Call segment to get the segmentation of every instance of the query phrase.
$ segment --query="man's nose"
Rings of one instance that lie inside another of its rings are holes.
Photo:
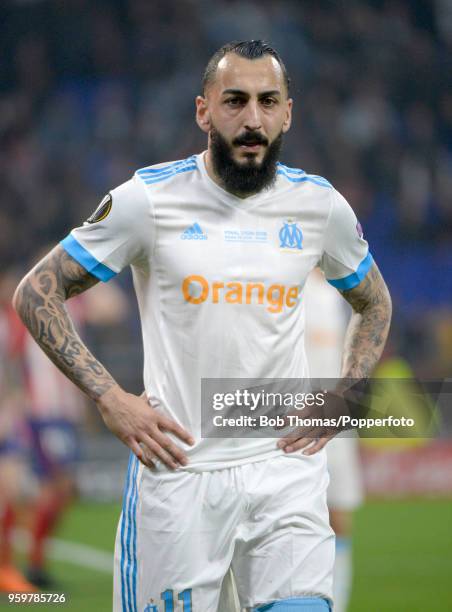
[[[244,127],[249,130],[256,130],[261,128],[261,120],[260,109],[258,101],[250,100],[247,105],[245,111],[245,120]]]

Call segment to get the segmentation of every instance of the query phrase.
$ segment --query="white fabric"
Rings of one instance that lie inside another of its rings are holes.
[[[232,570],[230,569],[224,578],[221,587],[218,608],[218,612],[240,612],[241,609],[236,586]]]
[[[162,593],[172,589],[176,611],[183,612],[179,595],[191,588],[192,610],[206,612],[233,612],[219,607],[220,587],[232,564],[241,606],[247,609],[279,599],[304,596],[331,598],[334,555],[334,535],[330,526],[326,502],[327,474],[325,468],[325,455],[321,453],[310,457],[292,455],[215,471],[189,472],[183,470],[159,472],[141,468],[135,478],[136,483],[130,483],[131,496],[127,496],[116,539],[114,585],[114,612],[120,612],[162,609]],[[139,564],[135,570],[134,547]]]
[[[344,339],[350,313],[348,305],[336,289],[327,283],[320,269],[315,269],[308,277],[305,287],[304,295],[305,309],[305,346],[310,375],[313,378],[328,378],[335,379],[340,378]]]
[[[330,387],[334,387],[336,379],[340,377],[344,337],[348,321],[349,307],[338,292],[325,281],[321,272],[317,269],[309,275],[305,288],[306,326],[306,352],[311,378],[332,379]],[[364,495],[357,437],[352,437],[352,431],[330,440],[326,447],[330,477],[330,483],[327,494],[329,507],[338,510],[352,510],[361,505]]]
[[[303,288],[307,275],[319,261],[331,279],[344,277],[357,270],[368,251],[367,242],[358,236],[356,216],[344,199],[324,180],[281,166],[274,188],[242,200],[226,192],[208,177],[202,154],[174,164],[162,164],[138,171],[132,179],[111,192],[113,205],[105,220],[74,229],[72,237],[97,260],[115,272],[131,264],[141,317],[144,343],[144,380],[146,392],[153,406],[172,417],[195,436],[196,446],[187,450],[191,470],[216,469],[280,455],[275,439],[201,439],[200,382],[202,378],[302,378],[308,374],[304,350]],[[283,223],[290,223],[290,229],[282,237]]]
[[[356,509],[363,503],[364,497],[364,489],[361,464],[360,460],[358,439],[355,437],[345,437],[339,436],[330,441],[326,447],[327,453],[327,463],[330,476],[330,484],[327,494],[328,504],[330,508],[336,510],[351,511]]]
[[[352,587],[353,571],[353,564],[351,540],[343,537],[337,539],[333,580],[334,606],[334,612],[347,612]]]

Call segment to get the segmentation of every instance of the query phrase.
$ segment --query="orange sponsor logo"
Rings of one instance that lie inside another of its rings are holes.
[[[214,281],[210,283],[205,277],[198,275],[190,275],[183,280],[182,291],[184,298],[190,304],[201,304],[209,300],[212,304],[224,303],[235,304],[256,304],[265,306],[270,313],[280,313],[284,307],[292,308],[296,306],[299,295],[299,286],[288,287],[282,284],[273,284],[267,287],[263,283],[257,282],[244,283],[239,281],[223,282]]]

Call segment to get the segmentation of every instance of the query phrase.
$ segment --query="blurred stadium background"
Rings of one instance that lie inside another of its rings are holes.
[[[443,379],[451,375],[452,345],[452,7],[450,0],[367,0],[363,1],[283,0],[104,0],[3,0],[0,6],[0,244],[1,279],[19,277],[42,250],[55,243],[91,214],[107,190],[125,181],[137,167],[188,156],[205,148],[204,136],[194,123],[194,96],[199,93],[201,73],[210,54],[229,39],[265,38],[280,51],[292,78],[295,107],[294,124],[285,144],[283,162],[326,177],[347,197],[357,213],[373,253],[390,287],[395,308],[389,351],[396,377],[405,371],[423,379]],[[356,570],[351,612],[434,611],[452,609],[452,448],[444,427],[440,438],[408,446],[390,442],[362,445],[368,499],[357,515],[355,536]],[[68,598],[67,610],[109,610],[111,603],[110,561],[126,463],[126,450],[106,432],[91,405],[82,427],[83,450],[76,476],[81,497],[64,519],[52,550],[51,568]],[[129,391],[141,391],[141,338],[130,278],[125,272],[118,280],[128,303],[123,321],[114,328],[87,323],[84,334],[91,348]]]

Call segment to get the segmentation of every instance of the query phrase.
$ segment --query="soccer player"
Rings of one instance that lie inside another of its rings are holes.
[[[347,437],[337,436],[327,446],[327,462],[330,479],[327,496],[331,525],[336,535],[336,549],[333,582],[334,608],[335,612],[346,612],[352,585],[352,551],[351,542],[352,534],[353,512],[362,503],[363,497],[358,441],[348,433]],[[336,381],[340,376],[344,337],[349,317],[347,305],[334,288],[327,283],[321,271],[317,267],[308,277],[304,291],[306,315],[305,344],[310,377],[322,381],[321,388],[334,388]]]
[[[232,564],[241,606],[251,610],[330,610],[334,543],[326,505],[327,474],[324,447],[328,439],[324,430],[287,438],[201,438],[201,378],[302,378],[307,374],[303,342],[303,284],[316,263],[356,311],[346,341],[342,377],[367,378],[380,357],[389,327],[391,306],[388,291],[362,237],[357,219],[345,199],[324,179],[278,163],[283,135],[290,129],[292,106],[286,69],[276,50],[260,40],[226,44],[208,61],[203,80],[203,94],[196,98],[196,122],[208,136],[207,151],[179,161],[139,169],[130,180],[110,192],[85,224],[74,230],[23,279],[16,292],[14,305],[38,343],[63,372],[95,401],[106,424],[131,450],[122,514],[118,528],[115,553],[114,610],[217,611],[222,581]],[[122,389],[78,337],[64,306],[65,300],[113,276],[131,265],[143,328],[145,400]]]

